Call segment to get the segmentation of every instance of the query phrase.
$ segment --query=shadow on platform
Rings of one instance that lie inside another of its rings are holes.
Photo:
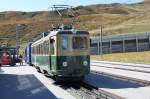
[[[145,87],[141,85],[136,83],[132,83],[124,80],[115,79],[107,76],[92,74],[93,73],[89,74],[89,75],[85,77],[85,81],[91,83],[97,87],[99,88],[103,88],[116,89],[130,88],[134,88]]]
[[[58,98],[46,88],[34,75],[18,75],[4,74],[0,74],[0,99],[56,99]]]

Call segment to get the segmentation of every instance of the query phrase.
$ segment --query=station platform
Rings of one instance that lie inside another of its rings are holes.
[[[0,73],[0,99],[75,99],[75,98],[63,89],[62,89],[58,86],[54,84],[56,83],[52,80],[44,76],[44,75],[37,72],[36,69],[30,66],[18,66],[20,65],[13,67],[2,67]]]

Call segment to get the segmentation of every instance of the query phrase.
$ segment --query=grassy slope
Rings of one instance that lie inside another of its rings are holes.
[[[99,56],[101,55],[95,55],[91,56],[91,59],[94,60],[111,61],[119,62],[123,62],[138,63],[150,63],[150,53],[149,55],[150,51],[146,51],[144,52],[138,52],[124,53],[120,53],[110,54]]]
[[[88,6],[84,6],[86,7],[81,6],[74,9],[77,14],[80,15],[76,18],[78,19],[80,23],[76,23],[75,26],[76,28],[89,30],[91,34],[91,35],[99,33],[99,25],[103,24],[103,34],[105,35],[121,33],[136,32],[141,32],[150,31],[150,7],[147,5],[142,4],[144,3],[140,3],[138,4],[107,4],[109,5],[103,4]],[[0,12],[0,36],[8,35],[13,36],[15,35],[16,28],[15,28],[17,24],[24,24],[25,28],[20,31],[20,40],[21,44],[24,44],[22,46],[30,39],[40,32],[47,31],[49,28],[52,22],[48,21],[48,12]],[[10,42],[11,44],[15,44],[15,38],[12,38],[8,40],[5,40],[5,42]],[[67,19],[66,22],[68,21]]]

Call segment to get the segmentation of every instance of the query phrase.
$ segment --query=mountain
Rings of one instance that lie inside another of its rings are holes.
[[[116,3],[112,4],[101,4],[85,6],[79,6],[73,9],[76,15],[76,20],[74,24],[75,27],[81,29],[89,30],[91,35],[96,35],[99,33],[101,24],[103,27],[103,35],[117,34],[133,32],[143,32],[150,31],[150,11],[149,4],[145,4],[144,2],[139,2],[141,3],[129,4],[120,4]],[[7,12],[0,12],[0,38],[4,36],[8,36],[12,38],[8,39],[4,40],[6,41],[0,39],[2,43],[3,42],[10,42],[15,45],[15,36],[17,23],[23,25],[19,31],[20,42],[24,45],[27,41],[33,38],[33,37],[41,32],[48,31],[48,29],[50,29],[51,24],[54,23],[51,19],[50,16],[52,12],[43,11],[33,12],[24,12],[16,11],[18,12],[11,11]],[[65,23],[69,24],[71,23],[71,19],[65,18],[64,21]]]

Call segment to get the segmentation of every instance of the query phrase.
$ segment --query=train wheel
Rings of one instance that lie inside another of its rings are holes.
[[[42,73],[39,67],[36,67],[37,71],[37,72]]]
[[[15,66],[15,63],[10,63],[10,66]]]
[[[57,82],[61,81],[60,80],[58,76],[52,76],[53,80],[55,80]]]
[[[50,76],[46,70],[43,70],[44,74],[44,76],[49,77],[50,77]]]
[[[32,64],[28,64],[33,67],[35,65]]]

